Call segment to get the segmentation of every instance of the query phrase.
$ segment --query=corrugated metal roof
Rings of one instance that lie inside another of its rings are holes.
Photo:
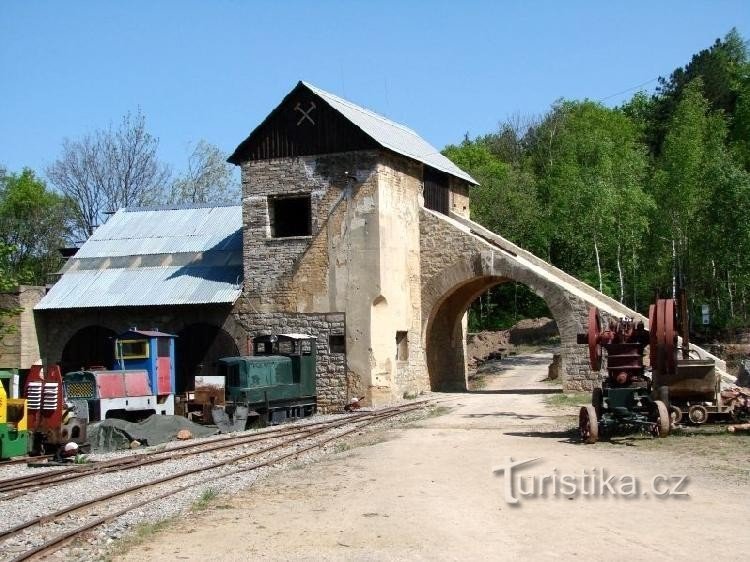
[[[438,170],[455,176],[476,185],[479,183],[447,158],[410,128],[390,120],[376,113],[352,103],[306,82],[301,83],[322,98],[330,105],[355,125],[361,129],[383,147],[421,162]]]
[[[209,206],[122,209],[116,213],[89,238],[70,261],[61,278],[36,306],[35,310],[79,308],[234,303],[240,295],[243,275],[242,265],[242,206]]]
[[[83,258],[197,252],[212,250],[241,250],[242,240],[242,209],[240,205],[230,206],[205,206],[150,208],[139,209],[135,208],[121,209],[108,219],[106,223],[99,227],[77,252],[75,258]]]
[[[34,310],[105,307],[234,303],[242,292],[242,267],[226,267],[184,266],[180,267],[155,267],[72,271],[65,273],[37,305]]]

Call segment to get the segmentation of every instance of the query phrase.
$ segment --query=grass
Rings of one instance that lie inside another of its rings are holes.
[[[202,492],[198,499],[193,502],[192,507],[192,511],[198,511],[206,509],[218,496],[219,494],[217,490],[213,488],[205,488]]]
[[[673,430],[667,438],[638,440],[634,445],[645,451],[661,453],[680,459],[686,467],[695,466],[731,477],[741,484],[750,484],[750,467],[747,461],[750,448],[750,434],[728,433],[725,424],[678,428]]]
[[[123,555],[133,548],[148,541],[156,534],[167,528],[177,521],[177,517],[172,517],[151,523],[141,523],[136,526],[131,534],[116,542],[103,558],[106,561],[112,560],[113,556]]]
[[[436,406],[430,408],[425,414],[424,418],[432,418],[441,416],[446,414],[451,411],[451,407],[441,406]]]
[[[592,403],[591,402],[591,393],[585,392],[575,392],[573,393],[559,393],[546,395],[544,399],[547,405],[556,408],[578,407]]]
[[[333,449],[333,453],[335,454],[345,452],[351,449],[352,445],[346,442],[336,442],[334,445]]]

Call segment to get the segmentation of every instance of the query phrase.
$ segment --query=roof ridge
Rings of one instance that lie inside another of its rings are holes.
[[[420,136],[417,132],[409,127],[372,110],[357,104],[334,94],[305,81],[299,81],[305,86],[312,90],[319,95],[324,95],[334,99],[339,102],[344,104],[355,110],[363,112],[388,123],[389,125],[395,126],[416,136]]]
[[[157,205],[137,207],[133,206],[125,207],[118,210],[117,212],[148,212],[157,211],[180,210],[200,209],[209,208],[243,207],[241,203],[225,203],[221,204],[207,203],[189,203],[187,204],[173,204]]]

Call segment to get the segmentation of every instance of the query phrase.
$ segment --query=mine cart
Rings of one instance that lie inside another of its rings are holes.
[[[611,320],[606,329],[602,330],[601,318],[598,309],[592,307],[589,312],[587,334],[579,336],[579,343],[588,343],[591,368],[598,372],[602,365],[602,350],[607,350],[607,375],[602,382],[602,387],[592,391],[592,404],[582,407],[579,414],[579,431],[583,443],[595,443],[601,435],[636,429],[646,431],[657,437],[666,437],[670,430],[670,417],[667,406],[662,400],[653,398],[651,380],[646,376],[643,358],[644,349],[649,342],[649,334],[641,323],[636,324],[630,319]]]
[[[738,389],[728,389],[722,392],[714,360],[701,358],[690,347],[687,325],[687,305],[683,292],[680,300],[662,299],[651,305],[649,313],[650,331],[650,358],[653,375],[653,385],[658,395],[669,404],[669,410],[674,424],[686,421],[697,425],[712,421],[728,420],[737,421],[750,418],[750,408],[746,394]],[[682,337],[678,339],[678,326]]]

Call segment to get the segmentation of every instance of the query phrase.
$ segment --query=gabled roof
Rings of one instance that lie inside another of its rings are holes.
[[[118,211],[90,237],[65,266],[63,275],[37,305],[35,310],[81,308],[234,303],[241,293],[243,276],[242,259],[242,214],[240,205],[214,206],[130,208]]]
[[[281,108],[289,97],[301,88],[305,89],[346,119],[349,123],[361,131],[381,147],[420,162],[435,169],[476,185],[478,182],[457,166],[411,129],[308,83],[300,81],[292,91],[261,125],[256,128],[245,141],[239,145],[228,161],[235,164],[239,164],[246,160],[246,148],[261,130],[268,119]]]

